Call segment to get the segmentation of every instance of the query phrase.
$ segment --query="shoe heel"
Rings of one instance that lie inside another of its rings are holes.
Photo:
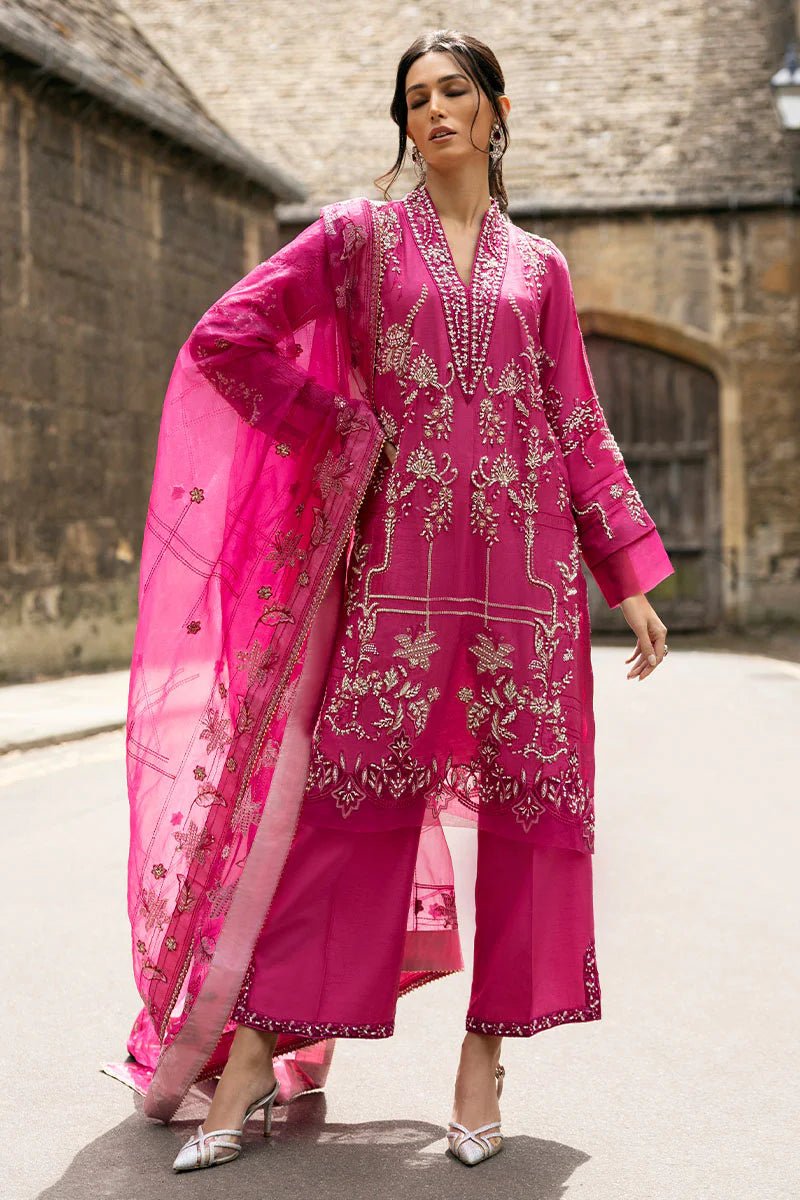
[[[265,1138],[270,1136],[271,1132],[272,1118],[272,1109],[274,1098],[264,1105],[264,1122],[263,1135]]]

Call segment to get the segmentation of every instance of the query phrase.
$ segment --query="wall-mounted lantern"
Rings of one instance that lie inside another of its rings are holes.
[[[782,128],[789,130],[800,129],[800,63],[795,42],[790,42],[786,50],[783,64],[770,79],[772,96]]]

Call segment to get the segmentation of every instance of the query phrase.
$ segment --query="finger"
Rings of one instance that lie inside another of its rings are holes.
[[[666,642],[667,629],[663,626],[659,626],[652,638],[652,644],[655,657],[655,665],[650,657],[647,659],[641,671],[638,675],[639,680],[645,678],[652,673],[663,660],[665,656],[664,649]]]
[[[658,661],[650,636],[647,626],[645,625],[635,631],[638,637],[641,653],[648,664],[652,667],[656,666]]]
[[[635,677],[647,666],[647,661],[641,653],[637,658],[636,661],[628,674],[628,678]]]
[[[653,644],[657,662],[655,667],[648,662],[646,662],[639,676],[640,680],[650,675],[663,660],[665,656],[663,650],[666,634],[662,635],[656,634],[653,638]]]
[[[640,646],[639,642],[637,638],[633,649],[630,656],[624,661],[631,662],[640,651]]]
[[[647,677],[655,668],[648,663],[646,659],[642,659],[638,665],[634,675],[630,677],[639,680]]]

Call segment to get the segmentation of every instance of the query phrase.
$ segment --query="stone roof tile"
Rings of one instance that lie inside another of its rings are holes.
[[[599,0],[465,0],[453,11],[462,28],[490,42],[503,67],[513,106],[506,176],[512,207],[594,209],[632,206],[731,205],[783,202],[791,195],[790,136],[780,129],[771,105],[769,78],[781,62],[789,25],[787,0],[629,0],[622,6]],[[289,171],[305,181],[314,205],[353,194],[376,195],[371,182],[394,158],[397,134],[387,115],[397,57],[419,32],[440,25],[443,9],[437,0],[387,6],[376,0],[317,0],[304,22],[290,5],[266,0],[124,0],[162,52],[195,87],[214,116],[257,153],[274,152]],[[394,194],[401,194],[413,176],[406,174]]]
[[[264,186],[281,200],[301,200],[305,192],[298,184],[252,151],[244,148],[219,124],[140,30],[134,18],[111,0],[0,0],[0,45],[109,103],[113,107]]]

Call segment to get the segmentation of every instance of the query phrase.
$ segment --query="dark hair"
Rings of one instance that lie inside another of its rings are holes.
[[[374,181],[388,201],[389,190],[403,167],[407,144],[406,126],[408,115],[405,82],[410,67],[420,56],[433,51],[448,52],[457,60],[468,76],[488,99],[502,132],[502,148],[504,154],[509,144],[509,133],[504,114],[498,103],[498,97],[504,94],[505,84],[504,77],[496,56],[489,47],[477,39],[453,30],[442,29],[417,38],[405,52],[398,63],[394,95],[390,107],[390,115],[399,128],[399,140],[397,157],[391,168]],[[498,200],[501,212],[508,208],[508,199],[502,177],[502,157],[495,163],[489,158],[488,176],[490,195]],[[470,140],[478,110],[476,110],[470,130]],[[388,178],[385,186],[380,182]]]

